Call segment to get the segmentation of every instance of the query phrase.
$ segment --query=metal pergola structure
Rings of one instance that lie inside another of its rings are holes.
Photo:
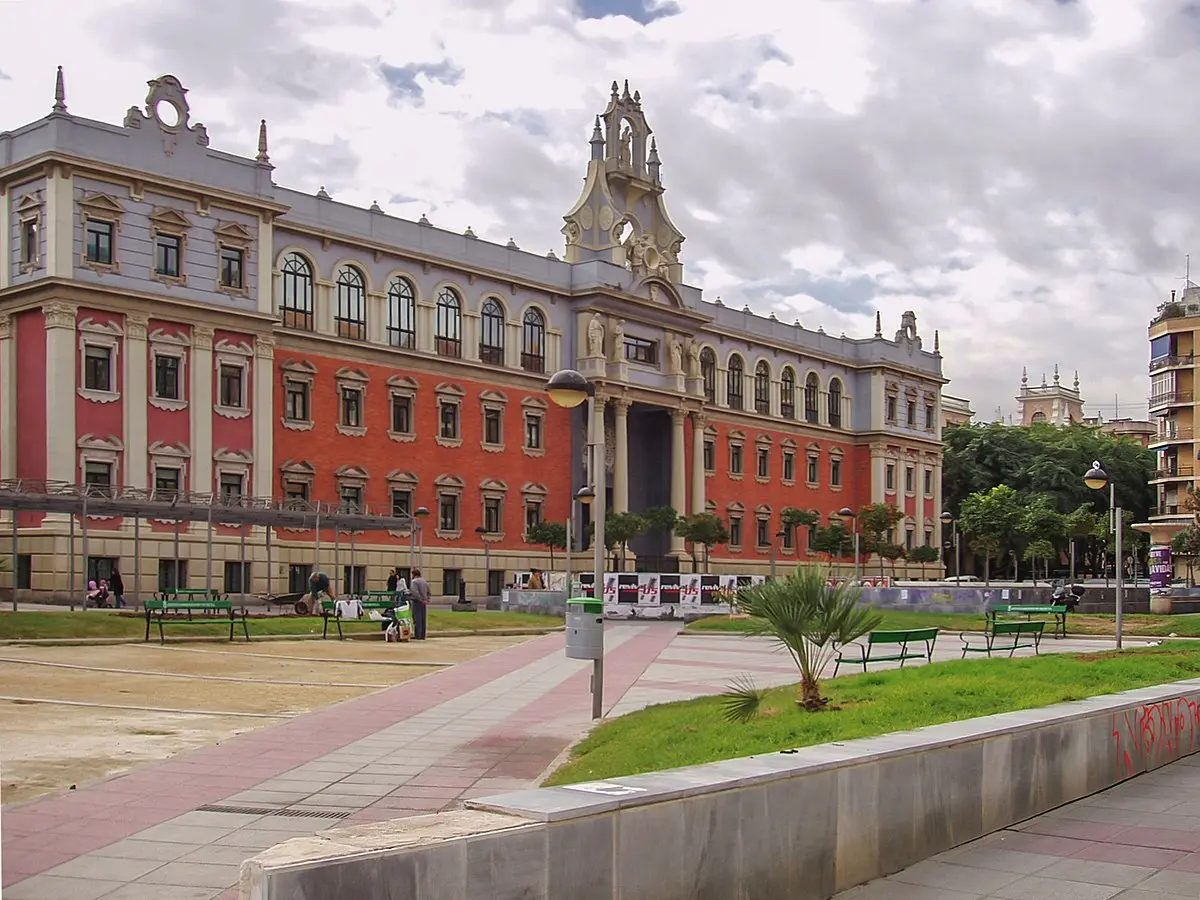
[[[423,529],[419,518],[375,511],[368,505],[359,508],[340,503],[312,502],[290,498],[262,498],[173,490],[169,491],[29,479],[0,479],[0,510],[12,510],[12,609],[17,610],[16,575],[18,548],[19,511],[53,513],[69,515],[70,601],[74,609],[75,594],[75,521],[80,520],[85,581],[88,556],[88,517],[132,518],[134,522],[134,588],[131,599],[137,604],[141,578],[140,524],[143,519],[175,523],[175,562],[178,566],[179,525],[183,522],[207,522],[207,589],[212,588],[213,525],[241,527],[242,558],[245,562],[246,527],[266,528],[267,597],[272,596],[271,528],[284,528],[316,532],[314,566],[319,565],[321,529],[333,528],[336,566],[341,533],[349,533],[353,566],[354,534],[382,530],[409,532],[414,554],[417,534]],[[242,595],[247,594],[243,569]]]

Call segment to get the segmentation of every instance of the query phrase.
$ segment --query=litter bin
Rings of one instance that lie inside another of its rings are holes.
[[[604,625],[603,610],[604,606],[603,601],[589,598],[572,598],[567,601],[566,624],[566,657],[574,659],[596,660],[603,658],[603,633]]]

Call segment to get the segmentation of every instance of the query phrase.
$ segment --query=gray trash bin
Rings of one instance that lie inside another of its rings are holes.
[[[603,601],[586,598],[572,598],[567,601],[566,624],[566,657],[574,659],[597,660],[603,657]]]

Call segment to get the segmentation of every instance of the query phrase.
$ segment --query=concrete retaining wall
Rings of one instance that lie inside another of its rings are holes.
[[[966,586],[924,585],[887,588],[865,589],[862,593],[863,601],[878,609],[936,612],[982,613],[992,606],[1008,604],[1039,604],[1051,602],[1053,589],[1049,587]],[[1078,609],[1082,613],[1113,613],[1115,609],[1115,588],[1088,586]],[[1125,588],[1122,608],[1127,613],[1148,613],[1150,608],[1149,588]]]
[[[527,791],[471,802],[467,810],[331,831],[287,842],[243,864],[242,900],[323,900],[334,897],[389,897],[434,900],[527,898],[531,900],[817,900],[1108,787],[1200,750],[1200,683],[1199,679],[1041,709],[1005,714],[870,739],[814,747],[596,783]]]

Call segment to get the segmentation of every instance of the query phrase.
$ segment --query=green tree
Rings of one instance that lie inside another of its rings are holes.
[[[990,564],[992,559],[1012,548],[1024,520],[1024,512],[1021,497],[1014,488],[1002,484],[988,490],[971,494],[962,502],[959,512],[959,519],[961,530],[972,537],[971,546],[984,556],[985,583],[990,585]]]
[[[801,544],[800,538],[797,532],[800,527],[806,527],[810,528],[809,546],[812,546],[812,529],[820,523],[820,515],[818,511],[811,509],[804,509],[789,506],[782,509],[781,516],[781,521],[783,528],[792,534],[794,547],[800,548]]]
[[[1200,555],[1200,527],[1192,525],[1176,533],[1172,540],[1172,551],[1174,556],[1186,560],[1189,586],[1193,584],[1194,578],[1194,567],[1196,558]]]
[[[1093,511],[1092,504],[1088,503],[1079,506],[1064,516],[1063,529],[1068,541],[1068,553],[1072,549],[1078,549],[1080,541],[1084,542],[1084,551],[1095,534],[1098,526],[1098,515]],[[1073,582],[1076,576],[1075,565],[1075,554],[1071,554],[1071,578]]]
[[[646,524],[646,533],[661,533],[669,538],[674,533],[680,519],[678,512],[672,507],[668,506],[650,507],[638,514]]]
[[[860,589],[844,583],[830,586],[827,572],[818,567],[801,567],[790,577],[742,589],[738,599],[739,608],[749,615],[753,633],[773,637],[788,650],[801,675],[799,704],[808,711],[822,710],[829,701],[821,696],[819,678],[832,658],[837,645],[850,643],[877,627],[882,620],[882,615],[860,604]]]
[[[624,570],[628,543],[643,534],[648,528],[648,521],[639,514],[627,512],[609,513],[605,523],[605,532],[620,550],[620,570]]]
[[[712,547],[729,542],[730,536],[725,522],[714,514],[708,513],[698,513],[680,518],[675,528],[675,533],[691,544],[692,549],[693,571],[699,571],[698,556],[698,547],[705,547],[705,569],[707,570]]]
[[[890,542],[889,537],[898,523],[904,518],[904,514],[896,506],[886,503],[874,503],[861,507],[857,519],[861,537],[860,542],[860,552],[865,556],[873,553],[878,556],[880,564],[880,576],[884,575],[884,559],[894,560],[898,558],[889,547],[897,546]]]
[[[936,563],[940,562],[941,554],[938,548],[933,546],[920,545],[913,548],[908,554],[908,559],[912,562],[920,564],[921,568],[922,580],[926,575],[926,565],[930,563]]]
[[[554,571],[554,549],[565,549],[567,545],[566,523],[544,521],[531,528],[526,536],[526,542],[549,548],[550,562],[549,571]]]
[[[812,526],[812,535],[810,539],[810,549],[815,552],[825,554],[828,561],[835,559],[845,559],[848,555],[853,553],[853,532],[837,517],[831,514],[828,524],[824,526],[817,523]]]
[[[1048,571],[1050,559],[1058,557],[1057,544],[1065,535],[1065,516],[1053,507],[1053,497],[1043,494],[1035,496],[1026,506],[1019,525],[1019,531],[1026,540],[1024,558],[1031,562],[1035,586],[1037,581],[1037,560],[1044,560]]]

